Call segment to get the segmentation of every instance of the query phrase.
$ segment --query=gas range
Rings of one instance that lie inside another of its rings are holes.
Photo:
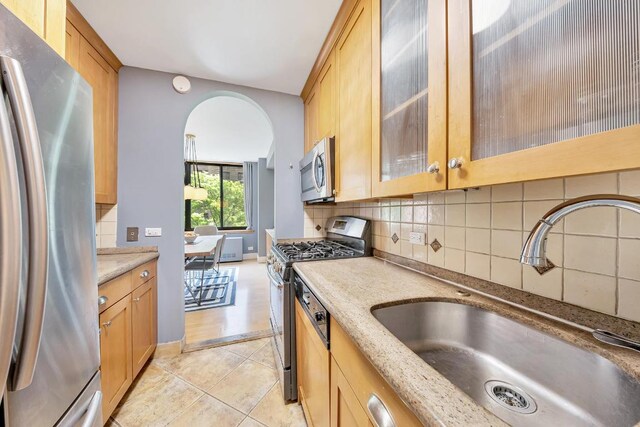
[[[328,219],[326,224],[327,236],[324,240],[280,243],[273,245],[267,258],[267,273],[270,283],[270,319],[273,332],[272,342],[284,398],[287,402],[297,400],[297,382],[295,344],[295,316],[294,304],[296,292],[295,277],[293,270],[293,263],[367,256],[372,255],[371,224],[369,220],[348,216],[339,216]]]

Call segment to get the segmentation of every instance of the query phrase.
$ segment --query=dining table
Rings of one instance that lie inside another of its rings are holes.
[[[194,279],[192,278],[185,278],[184,282],[192,297],[195,299],[198,294],[198,305],[201,303],[204,286],[205,272],[207,268],[207,262],[213,263],[215,261],[211,260],[207,261],[207,257],[213,257],[217,247],[223,236],[221,235],[211,235],[209,236],[198,236],[193,243],[185,243],[184,249],[185,269],[190,265],[196,263],[201,258],[202,267],[198,285],[190,282]]]

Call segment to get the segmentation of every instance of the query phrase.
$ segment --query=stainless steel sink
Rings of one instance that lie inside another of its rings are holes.
[[[394,335],[425,361],[481,405],[509,424],[523,426],[559,425],[566,426],[582,425],[631,426],[640,422],[640,383],[607,359],[493,312],[464,304],[434,301],[426,301],[373,309],[372,314]]]

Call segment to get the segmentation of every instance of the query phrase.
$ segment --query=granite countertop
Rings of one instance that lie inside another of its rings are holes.
[[[147,262],[160,257],[156,246],[147,246],[145,247],[130,247],[118,248],[98,249],[97,260],[97,266],[98,286],[135,268]]]
[[[504,422],[483,408],[403,344],[370,314],[372,307],[405,300],[441,300],[464,303],[492,310],[506,317],[529,325],[583,348],[597,353],[611,360],[634,377],[640,380],[640,355],[636,352],[602,344],[592,338],[589,333],[473,293],[465,297],[456,293],[459,289],[436,278],[372,257],[321,261],[294,264],[294,268],[371,363],[425,425],[505,425]],[[574,315],[577,308],[563,303]],[[598,316],[588,310],[583,310],[586,316]]]

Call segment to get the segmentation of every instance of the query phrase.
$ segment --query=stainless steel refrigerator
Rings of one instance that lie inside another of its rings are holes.
[[[90,87],[62,58],[4,7],[0,5],[0,60],[2,87],[0,99],[0,384],[6,384],[2,397],[0,424],[11,427],[67,425],[102,426],[99,363],[99,338],[97,301],[92,116],[92,92]]]

